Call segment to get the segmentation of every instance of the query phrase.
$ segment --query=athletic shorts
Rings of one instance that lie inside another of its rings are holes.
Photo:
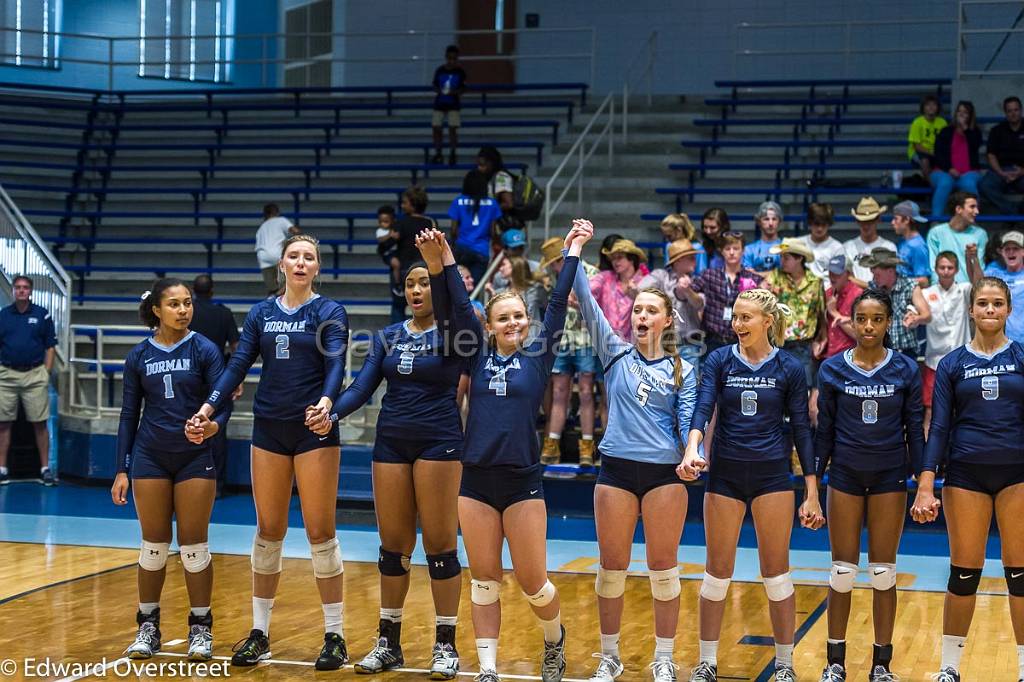
[[[598,362],[595,351],[592,347],[556,352],[552,373],[557,374],[567,374],[571,376],[578,373],[588,373],[595,374],[598,370]]]
[[[444,124],[446,117],[449,128],[457,128],[461,126],[461,115],[459,110],[450,110],[448,111],[434,110],[432,114],[432,127],[439,128]]]
[[[946,466],[945,472],[944,487],[960,488],[983,493],[994,496],[1007,487],[1024,482],[1024,463],[1004,464],[980,464],[957,461],[949,461]]]
[[[865,496],[895,492],[906,492],[907,465],[903,463],[887,469],[870,471],[857,469],[834,462],[829,464],[828,475],[828,487],[850,495]]]
[[[926,365],[921,365],[922,379],[922,402],[924,407],[931,407],[934,388],[935,376],[935,370],[930,368]]]
[[[524,469],[501,467],[477,467],[467,466],[463,468],[461,486],[459,495],[487,504],[499,512],[503,512],[514,504],[528,500],[536,499],[544,500],[542,477],[542,468],[538,465]]]
[[[748,503],[760,496],[772,493],[793,490],[789,458],[765,461],[745,461],[716,457],[711,460],[706,491],[735,499]]]
[[[631,493],[641,500],[651,490],[667,485],[684,485],[676,472],[676,465],[644,462],[601,454],[601,463],[597,483],[621,489]]]
[[[462,439],[437,441],[433,440],[401,438],[382,434],[378,432],[375,442],[372,457],[374,462],[406,464],[412,464],[418,459],[437,461],[460,461],[462,456],[463,443]]]
[[[133,479],[168,479],[175,483],[195,478],[216,479],[217,473],[211,447],[207,447],[198,452],[176,453],[156,453],[136,446],[132,456],[129,477]]]
[[[301,419],[289,420],[278,420],[255,417],[253,422],[252,445],[272,453],[287,456],[293,456],[320,448],[340,446],[339,428],[336,422],[327,436],[319,436],[308,429]]]

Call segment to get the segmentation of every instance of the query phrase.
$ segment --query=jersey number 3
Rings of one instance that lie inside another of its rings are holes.
[[[986,376],[981,379],[982,395],[983,399],[988,400],[997,400],[999,396],[999,376]]]
[[[399,374],[406,375],[412,374],[415,355],[413,352],[405,351],[400,354],[397,370]]]

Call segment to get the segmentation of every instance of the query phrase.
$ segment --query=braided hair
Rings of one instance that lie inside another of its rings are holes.
[[[761,288],[747,290],[739,294],[737,299],[748,300],[758,305],[764,315],[772,318],[772,324],[768,331],[769,342],[776,347],[784,346],[787,319],[792,313],[789,307],[779,302],[775,294],[769,290]]]

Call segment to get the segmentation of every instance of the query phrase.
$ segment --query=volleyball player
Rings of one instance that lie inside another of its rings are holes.
[[[293,480],[297,483],[303,519],[311,550],[313,571],[322,601],[326,639],[314,666],[319,670],[334,670],[348,661],[343,634],[343,563],[334,525],[340,453],[337,426],[321,437],[311,432],[305,425],[306,416],[316,420],[331,412],[332,398],[339,393],[344,373],[345,348],[348,338],[347,316],[342,306],[314,292],[313,283],[321,267],[317,239],[304,233],[285,240],[279,265],[285,276],[284,294],[255,304],[245,320],[239,344],[215,388],[192,421],[200,426],[228,400],[232,391],[240,384],[258,355],[262,357],[262,369],[255,397],[251,460],[253,493],[258,526],[251,557],[253,576],[253,629],[232,657],[232,665],[251,666],[270,657],[269,629],[274,599],[282,567],[282,542],[286,533]]]
[[[594,495],[595,513],[600,559],[596,583],[601,634],[600,661],[591,682],[611,682],[625,671],[618,652],[626,579],[638,515],[643,519],[649,578],[654,603],[655,649],[651,666],[654,682],[673,682],[678,668],[672,657],[679,613],[680,580],[677,555],[687,507],[687,490],[675,471],[696,399],[696,370],[677,353],[672,301],[660,289],[646,288],[638,292],[631,311],[633,345],[617,337],[594,298],[585,274],[579,269],[573,285],[582,316],[604,371],[609,407],[609,421],[600,445],[601,467]],[[576,220],[573,229],[588,241],[594,230],[589,220]]]
[[[775,681],[794,682],[793,656],[795,623],[795,596],[789,569],[789,546],[795,497],[790,476],[791,442],[784,430],[784,419],[788,416],[792,435],[804,471],[805,495],[799,514],[802,525],[815,529],[824,525],[814,470],[814,454],[809,422],[804,367],[782,348],[788,310],[766,289],[750,289],[738,295],[730,323],[739,343],[715,349],[706,359],[685,453],[679,472],[683,480],[693,480],[710,465],[704,505],[704,519],[707,548],[706,572],[700,591],[700,661],[691,674],[691,682],[717,681],[717,650],[728,587],[733,573],[737,543],[748,503],[751,508],[758,544],[760,569],[769,602],[775,645]],[[699,447],[716,406],[718,415],[709,461],[700,456]]]
[[[1020,678],[1024,678],[1024,538],[1019,525],[1024,513],[1024,419],[1024,347],[1006,337],[1006,322],[1011,310],[1011,295],[1004,281],[986,276],[976,280],[971,292],[970,314],[976,329],[971,341],[942,357],[936,370],[931,424],[918,486],[918,492],[910,511],[914,520],[922,523],[936,519],[941,502],[934,495],[934,479],[941,463],[946,467],[942,498],[949,539],[951,567],[944,607],[940,673],[932,678],[940,682],[960,682],[959,664],[975,609],[975,597],[981,579],[988,533],[994,511],[998,525],[1012,622],[1018,653]]]
[[[163,278],[141,297],[140,318],[155,334],[134,347],[126,356],[123,374],[123,397],[117,441],[117,473],[111,492],[114,504],[126,505],[130,474],[143,538],[138,567],[139,609],[137,613],[138,634],[125,653],[132,659],[148,659],[161,649],[159,605],[172,529],[172,515],[176,518],[178,543],[191,608],[188,620],[188,660],[205,661],[212,658],[212,614],[210,610],[213,574],[208,544],[208,527],[216,490],[216,473],[211,446],[206,440],[216,435],[224,420],[208,421],[199,429],[182,430],[182,423],[192,415],[224,368],[221,352],[208,339],[187,329],[192,319],[192,296],[187,286],[179,279]]]
[[[893,652],[892,640],[896,611],[896,557],[906,510],[907,473],[920,468],[924,445],[921,376],[916,361],[883,345],[892,315],[892,305],[887,293],[869,289],[854,300],[851,317],[857,345],[824,361],[819,371],[818,424],[816,434],[817,476],[829,470],[827,513],[832,560],[829,584],[827,662],[820,682],[843,682],[846,678],[846,633],[853,589],[858,571],[861,532],[866,516],[868,533],[868,573],[873,593],[873,616],[875,636],[869,679],[873,682],[895,682],[890,668]]]
[[[453,679],[460,669],[455,634],[461,586],[461,568],[457,552],[458,498],[463,442],[462,424],[455,396],[463,360],[444,345],[434,320],[429,274],[425,263],[412,264],[404,279],[405,300],[412,312],[412,318],[389,326],[373,337],[371,350],[355,380],[334,404],[334,421],[352,414],[372,396],[383,379],[388,381],[378,418],[372,465],[375,510],[381,542],[378,564],[380,573],[381,605],[377,645],[355,668],[357,673],[375,673],[399,667],[405,663],[400,641],[403,607],[409,587],[410,556],[416,544],[418,518],[421,525],[435,607],[435,638],[431,674],[434,679]],[[330,419],[309,426],[321,435],[333,426]]]
[[[560,619],[560,601],[555,586],[548,580],[546,568],[546,507],[544,502],[539,443],[534,426],[564,324],[568,296],[586,236],[575,228],[564,240],[569,251],[536,337],[528,340],[530,322],[522,296],[506,291],[487,302],[484,328],[479,324],[444,236],[436,230],[425,231],[416,239],[430,271],[435,314],[440,328],[445,331],[451,302],[450,318],[456,331],[453,342],[460,355],[470,351],[470,403],[464,450],[464,466],[459,501],[459,519],[472,576],[471,593],[473,619],[480,670],[476,682],[498,682],[496,663],[501,614],[499,595],[502,578],[502,544],[507,538],[514,574],[542,627],[545,641],[540,675],[544,682],[558,682],[565,673],[565,631]]]

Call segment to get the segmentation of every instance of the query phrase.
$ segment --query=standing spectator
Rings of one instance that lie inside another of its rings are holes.
[[[891,224],[896,234],[899,238],[897,242],[897,254],[906,264],[899,267],[899,275],[906,277],[913,277],[921,287],[928,286],[932,274],[927,245],[924,239],[917,230],[916,224],[926,224],[927,220],[921,215],[919,205],[912,201],[903,201],[893,207]]]
[[[284,242],[289,237],[300,232],[287,218],[280,215],[280,207],[275,203],[269,203],[263,207],[263,214],[264,220],[256,232],[255,249],[264,284],[264,289],[269,297],[277,294],[280,286],[279,273],[279,263]]]
[[[938,283],[923,290],[924,297],[931,313],[931,320],[927,325],[927,344],[922,375],[922,400],[925,410],[924,422],[926,435],[929,428],[936,369],[940,360],[948,353],[970,341],[971,329],[969,321],[971,283],[954,281],[960,265],[954,252],[944,251],[937,256],[934,269],[938,276]]]
[[[49,467],[49,437],[47,422],[50,415],[49,378],[54,362],[56,338],[53,320],[46,309],[31,302],[33,283],[29,277],[23,275],[13,278],[14,303],[0,310],[0,486],[9,482],[7,459],[10,446],[12,425],[17,418],[19,401],[24,409],[26,420],[32,424],[39,457],[41,482],[49,487],[55,485],[56,481]]]
[[[853,303],[864,290],[851,277],[852,263],[843,253],[834,257],[829,263],[828,270],[831,287],[826,293],[826,305],[828,321],[828,344],[825,356],[830,357],[852,348],[856,345],[855,333],[852,317]]]
[[[696,272],[697,257],[699,253],[690,240],[682,239],[671,243],[668,248],[668,260],[666,268],[654,270],[640,281],[637,289],[655,288],[665,293],[672,303],[675,318],[676,346],[680,357],[699,369],[701,342],[701,314],[705,302],[692,288],[693,278]]]
[[[468,172],[464,177],[461,194],[453,200],[448,210],[448,214],[452,221],[452,235],[454,254],[458,263],[469,268],[475,280],[481,280],[485,274],[491,253],[491,239],[494,225],[501,216],[501,210],[496,201],[488,197],[486,176],[475,169]]]
[[[503,278],[507,284],[504,288],[491,287],[490,292],[492,296],[508,291],[518,294],[522,297],[526,305],[526,311],[532,322],[539,322],[542,318],[546,303],[545,291],[541,283],[535,280],[533,276],[533,271],[527,259],[521,256],[509,256],[503,260],[500,267]]]
[[[760,239],[745,247],[743,255],[743,267],[754,270],[763,276],[779,266],[779,256],[772,252],[772,248],[780,244],[781,240],[778,235],[783,217],[781,208],[775,201],[766,201],[760,205],[754,218],[760,233]]]
[[[602,248],[601,253],[608,257],[613,270],[600,272],[590,280],[591,291],[613,330],[624,341],[631,343],[633,339],[631,319],[633,302],[639,290],[638,284],[648,272],[641,272],[641,263],[647,260],[646,254],[629,239],[620,239],[608,248]]]
[[[880,206],[873,197],[863,197],[855,209],[851,209],[851,213],[857,222],[860,232],[859,236],[843,243],[844,252],[848,259],[853,265],[853,276],[860,283],[865,285],[872,278],[870,269],[861,265],[858,260],[860,256],[867,255],[875,248],[884,248],[896,253],[897,249],[894,243],[879,236],[877,228],[880,216],[886,212],[888,206]]]
[[[978,194],[978,184],[981,177],[981,168],[979,150],[983,140],[981,131],[977,125],[974,104],[969,101],[960,101],[955,109],[954,124],[943,129],[938,135],[935,141],[934,167],[929,179],[934,189],[931,212],[933,220],[948,214],[946,204],[950,194],[954,189],[974,194]]]
[[[706,210],[702,217],[701,228],[701,241],[708,258],[708,267],[719,268],[724,267],[724,261],[721,254],[721,236],[731,230],[729,217],[725,210],[717,207]]]
[[[471,272],[466,266],[459,265],[458,269],[464,285],[468,293],[471,295],[475,289],[476,281]],[[479,300],[474,298],[470,301],[482,325],[485,321],[484,318],[485,308],[484,304]]]
[[[1002,236],[999,253],[1002,263],[994,262],[990,263],[984,270],[984,275],[998,278],[1006,282],[1011,294],[1011,301],[1018,301],[1017,305],[1013,306],[1007,320],[1006,333],[1009,338],[1024,344],[1024,233],[1017,231],[1010,231]]]
[[[981,272],[979,255],[985,252],[988,236],[985,230],[973,224],[979,212],[977,197],[972,194],[957,191],[953,193],[950,200],[953,207],[953,214],[948,223],[937,225],[930,229],[927,236],[927,242],[930,262],[934,263],[939,253],[943,251],[951,251],[956,254],[960,262],[960,269],[957,275],[957,281],[964,282],[972,281],[972,272]],[[932,280],[937,281],[933,274]]]
[[[722,254],[724,262],[724,268],[710,268],[702,273],[691,285],[693,290],[702,296],[704,303],[702,326],[705,333],[704,341],[706,349],[706,354],[721,346],[736,343],[737,338],[731,324],[732,320],[733,306],[740,292],[760,287],[763,278],[757,273],[742,266],[743,243],[743,234],[735,230],[722,234]]]
[[[521,257],[527,260],[531,272],[540,272],[540,262],[526,258],[526,252],[527,242],[525,232],[518,229],[511,229],[501,235],[502,254],[505,259],[516,257]],[[492,279],[492,286],[494,290],[501,290],[506,288],[510,285],[507,276],[508,270],[499,266]]]
[[[377,208],[377,217],[378,227],[375,234],[378,243],[376,251],[390,271],[391,283],[390,291],[392,296],[404,295],[400,279],[400,266],[397,256],[398,233],[394,231],[395,218],[395,209],[389,205],[384,205]]]
[[[813,203],[808,206],[807,217],[809,234],[802,238],[814,254],[813,261],[808,264],[814,275],[824,280],[826,287],[830,286],[827,277],[829,263],[835,256],[843,253],[843,244],[831,236],[829,231],[834,222],[834,210],[830,203]]]
[[[991,170],[979,181],[978,190],[987,203],[993,206],[999,214],[1007,215],[1020,213],[1024,208],[1009,196],[1024,193],[1024,128],[1021,117],[1021,101],[1017,96],[1006,97],[1003,103],[1005,119],[990,130],[986,150],[987,160]]]
[[[893,312],[888,331],[891,347],[917,360],[919,343],[916,328],[929,322],[932,316],[921,289],[912,278],[898,276],[896,268],[903,263],[895,252],[879,246],[861,258],[860,265],[869,268],[873,277],[869,289],[884,291],[891,297]]]
[[[450,166],[454,166],[457,160],[458,130],[461,124],[461,96],[465,90],[467,77],[465,72],[459,64],[459,48],[455,45],[449,45],[445,52],[445,63],[435,71],[432,83],[435,92],[434,109],[432,117],[432,126],[434,150],[433,164],[442,164],[443,127],[447,118],[450,152],[448,162]]]
[[[435,221],[424,215],[429,202],[428,194],[422,187],[415,185],[408,188],[402,193],[400,206],[403,216],[394,224],[394,231],[397,236],[397,249],[396,256],[399,262],[399,271],[404,274],[412,264],[419,260],[419,253],[415,244],[415,238],[422,230],[436,226]],[[392,295],[391,323],[399,323],[405,319],[406,302],[403,289],[402,296]]]
[[[696,239],[696,230],[687,215],[682,213],[668,214],[661,222],[660,229],[665,245],[666,268],[669,260],[668,245],[680,240],[685,240],[691,243],[691,247],[696,251],[695,262],[695,275],[707,268],[708,259],[703,247]]]
[[[926,95],[922,98],[919,110],[920,115],[912,121],[908,136],[908,157],[910,161],[919,167],[926,176],[931,172],[936,135],[947,126],[947,122],[939,114],[941,107],[939,99],[934,95]]]
[[[505,168],[501,153],[494,146],[484,146],[477,153],[477,169],[487,178],[489,196],[498,201],[503,213],[503,221],[500,227],[502,231],[515,227],[522,227],[523,223],[511,215],[514,205],[514,178]]]

